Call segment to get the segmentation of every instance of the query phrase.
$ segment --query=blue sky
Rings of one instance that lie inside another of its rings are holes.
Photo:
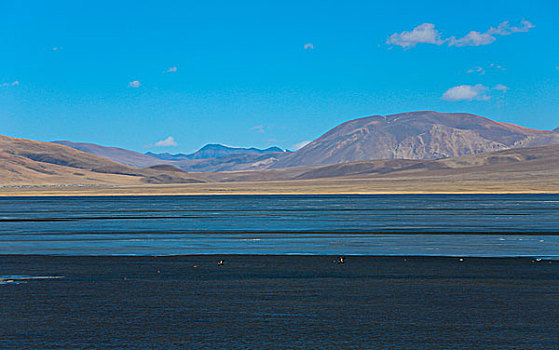
[[[472,113],[533,128],[552,129],[559,126],[559,29],[556,18],[559,8],[558,1],[460,1],[405,1],[376,3],[372,1],[120,1],[73,1],[2,1],[0,5],[0,134],[48,141],[63,139],[119,146],[143,152],[190,152],[208,143],[264,147],[275,145],[288,148],[315,138],[341,122],[362,116],[422,110]]]

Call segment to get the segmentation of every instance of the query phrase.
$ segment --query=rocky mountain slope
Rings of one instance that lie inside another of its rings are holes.
[[[476,115],[460,113],[441,113],[426,111],[405,113],[385,116],[373,116],[348,121],[334,128],[298,151],[289,155],[272,165],[273,168],[279,168],[325,164],[331,164],[378,159],[413,159],[420,160],[456,157],[515,148],[555,144],[559,144],[559,133],[553,131],[535,130],[511,124],[498,122]]]

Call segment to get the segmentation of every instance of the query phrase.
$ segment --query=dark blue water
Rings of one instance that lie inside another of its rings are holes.
[[[559,195],[337,195],[333,196],[196,196],[12,198],[0,198],[0,254],[127,255],[222,254],[327,254],[406,255],[529,256],[559,257]]]

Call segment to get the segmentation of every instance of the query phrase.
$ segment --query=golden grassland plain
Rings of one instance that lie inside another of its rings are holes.
[[[78,186],[13,186],[0,188],[0,196],[108,196],[131,195],[284,195],[323,194],[426,194],[461,193],[465,194],[500,193],[559,193],[559,177],[550,175],[530,176],[507,174],[507,176],[489,176],[489,174],[476,174],[476,176],[468,176],[458,175],[439,177],[408,178],[404,177],[396,178],[381,177],[373,178],[339,178],[258,182],[218,182],[179,184],[106,185]]]

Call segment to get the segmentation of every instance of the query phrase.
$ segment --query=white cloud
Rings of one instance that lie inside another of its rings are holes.
[[[3,87],[16,86],[20,84],[20,82],[16,80],[12,82],[8,82],[2,83],[1,82],[0,87]]]
[[[416,27],[411,32],[407,31],[392,34],[387,41],[387,44],[400,46],[404,48],[410,48],[415,46],[420,43],[442,45],[446,43],[450,46],[460,47],[489,45],[497,40],[496,36],[504,36],[521,32],[526,32],[535,27],[532,23],[526,20],[522,20],[519,26],[511,26],[509,21],[505,21],[499,24],[496,28],[492,27],[485,32],[471,31],[461,38],[457,38],[453,36],[445,39],[441,38],[441,33],[436,29],[434,24],[428,23],[424,23]]]
[[[251,126],[251,130],[253,130],[259,133],[263,133],[265,132],[264,127],[263,125],[257,125],[252,127]]]
[[[168,73],[177,72],[177,67],[175,66],[171,67],[166,71]]]
[[[461,85],[453,87],[449,89],[442,95],[441,99],[448,101],[474,101],[472,100],[481,101],[487,101],[499,93],[502,97],[510,88],[502,84],[498,84],[492,88],[487,87],[481,84],[477,84],[475,85]]]
[[[141,86],[141,83],[138,81],[137,80],[129,82],[128,86],[133,88],[137,88]]]
[[[62,51],[63,49],[63,47],[54,47],[50,50],[55,51]]]
[[[307,50],[314,50],[315,46],[314,48],[314,44],[309,42],[308,44],[307,42],[304,46],[304,49]]]
[[[156,147],[169,147],[176,146],[178,145],[172,136],[170,136],[165,139],[157,142],[155,144]]]
[[[387,44],[390,44],[400,46],[404,48],[410,48],[415,46],[419,43],[425,43],[439,45],[443,44],[445,41],[440,38],[441,35],[439,31],[435,29],[435,25],[430,23],[424,23],[414,28],[412,31],[406,31],[399,33],[395,33],[390,36],[387,41]]]
[[[490,89],[480,84],[476,85],[461,85],[453,87],[449,89],[443,94],[442,99],[448,101],[459,101],[466,100],[470,101],[475,100],[487,100],[491,98],[486,94]]]
[[[302,141],[293,145],[292,148],[294,150],[298,150],[302,148],[310,143],[311,143],[311,141],[305,140],[306,141]]]

